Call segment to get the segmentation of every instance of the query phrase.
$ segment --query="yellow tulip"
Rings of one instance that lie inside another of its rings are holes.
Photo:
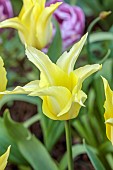
[[[6,74],[6,70],[5,70],[3,61],[1,57],[0,58],[0,92],[7,90],[6,89],[7,81]],[[2,96],[3,95],[0,95],[0,99]]]
[[[100,69],[102,66],[98,64],[91,65],[87,65],[74,70],[74,66],[77,59],[87,38],[87,33],[86,35],[82,37],[80,41],[73,46],[69,52],[64,52],[60,57],[55,64],[51,61],[47,55],[40,51],[32,47],[27,46],[26,52],[28,59],[41,71],[40,80],[33,81],[27,84],[23,87],[17,86],[12,92],[10,91],[6,91],[2,93],[5,94],[18,94],[22,93],[31,95],[32,96],[39,96],[43,101],[43,103],[42,108],[45,115],[50,118],[56,120],[66,120],[74,118],[78,115],[81,106],[84,106],[84,103],[87,97],[87,95],[81,90],[83,81],[89,76]]]
[[[105,78],[101,78],[103,79],[105,94],[106,99],[104,105],[105,111],[104,115],[106,126],[106,134],[108,138],[112,143],[113,145],[113,91],[111,90],[109,85],[106,79]]]
[[[50,7],[45,7],[45,0],[23,0],[23,6],[18,17],[13,17],[15,18],[8,19],[0,23],[0,28],[10,27],[13,28],[17,29],[21,40],[23,43],[34,47],[38,49],[42,49],[44,47],[50,42],[52,35],[52,28],[51,17],[56,8],[62,3],[60,2],[58,2],[55,4],[50,5]]]
[[[6,152],[1,156],[0,157],[0,170],[4,170],[7,164],[7,161],[9,156],[10,150],[10,146],[9,146]]]

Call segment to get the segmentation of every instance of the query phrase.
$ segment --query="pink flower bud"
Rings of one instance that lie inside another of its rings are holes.
[[[64,0],[51,0],[47,2],[47,6],[48,6],[53,3],[59,2],[63,2],[54,13],[53,15],[54,17],[58,22],[60,26],[61,34],[63,42],[63,51],[67,49],[70,45],[71,46],[80,39],[84,31],[85,25],[85,16],[83,11],[80,7],[76,6],[72,6],[64,2],[62,1]]]

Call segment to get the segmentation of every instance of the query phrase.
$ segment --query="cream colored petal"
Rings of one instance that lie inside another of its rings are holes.
[[[54,85],[58,84],[57,85],[62,82],[63,82],[63,78],[65,81],[66,77],[66,76],[64,72],[59,68],[58,67],[58,66],[51,62],[51,61],[47,55],[40,51],[32,47],[27,47],[26,52],[28,59],[43,73],[49,83],[49,84]]]
[[[47,55],[40,51],[32,47],[27,47],[26,50],[26,54],[28,58],[41,72],[46,76],[48,81],[51,83],[52,83],[52,76],[53,78],[52,73],[54,71],[52,71],[54,67],[51,61]]]
[[[14,17],[16,18],[11,18],[3,21],[1,22],[0,23],[0,28],[8,28],[6,27],[14,28],[22,32],[25,32],[25,28],[18,17]]]
[[[102,77],[104,85],[105,95],[106,99],[104,105],[105,111],[105,115],[104,113],[105,120],[108,120],[109,118],[113,118],[113,91],[111,90],[109,85],[106,79]]]
[[[24,86],[23,87],[19,86],[17,86],[14,90],[10,91],[5,91],[0,93],[1,94],[28,94],[32,92],[33,91],[37,90],[39,86],[39,82],[37,79],[36,81],[32,81]]]
[[[74,71],[75,74],[78,78],[78,85],[79,91],[81,89],[83,81],[92,74],[96,72],[102,68],[102,65],[96,64],[92,64],[94,65],[87,65],[79,68],[75,70]]]
[[[4,69],[4,64],[2,59],[0,56],[0,92],[4,91],[5,90],[6,90],[7,81],[6,74],[7,74],[5,68]],[[2,96],[3,95],[0,95],[0,99]]]
[[[105,123],[110,125],[113,126],[113,118],[110,118],[106,120]]]
[[[81,89],[80,91],[77,91],[79,92],[74,95],[74,102],[79,103],[79,105],[83,106],[84,107],[85,106],[84,103],[87,98],[87,96]]]
[[[0,170],[4,170],[7,164],[7,161],[9,156],[10,150],[10,145],[7,150],[0,158]]]
[[[61,68],[67,73],[70,74],[68,73],[72,72],[76,61],[81,51],[86,40],[88,34],[85,34],[81,39],[81,40],[74,45],[73,46],[70,50],[69,52],[64,52],[61,56],[57,61],[57,65]]]
[[[49,7],[44,8],[42,12],[37,21],[36,32],[37,39],[39,43],[41,48],[44,48],[50,41],[52,37],[52,30],[51,17],[53,13],[58,7],[61,3],[62,2],[58,2],[55,4],[53,4]]]
[[[49,117],[52,119],[50,116],[52,114],[55,118],[56,117],[56,120],[60,118],[57,118],[58,117],[59,117],[64,114],[70,109],[72,101],[72,96],[70,92],[67,88],[58,86],[53,86],[39,91],[37,94],[37,95],[43,97],[43,101],[46,100],[46,102],[44,102],[43,110],[44,114],[45,114]],[[50,114],[48,115],[47,115],[46,110],[46,109],[48,106],[48,110],[47,113],[49,110]],[[33,93],[29,94],[32,95],[32,94]]]
[[[72,119],[77,117],[79,113],[81,106],[79,103],[73,102],[71,107],[69,111],[68,110],[69,119]]]

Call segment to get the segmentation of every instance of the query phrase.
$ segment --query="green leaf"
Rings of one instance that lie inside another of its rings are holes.
[[[54,24],[56,29],[56,33],[52,42],[48,50],[48,55],[50,59],[54,62],[56,62],[58,58],[59,58],[62,53],[62,40],[59,26],[58,22],[55,20],[54,19]]]
[[[73,159],[74,161],[74,157],[75,158],[81,154],[84,154],[86,151],[83,145],[82,144],[78,144],[72,147]],[[61,169],[59,170],[65,170],[66,169],[68,165],[67,156],[67,152],[66,152],[60,162],[59,168]]]
[[[41,116],[40,123],[41,123],[44,137],[44,141],[47,149],[49,150],[47,151],[51,151],[53,147],[58,140],[62,133],[63,133],[64,129],[64,123],[61,121],[57,121],[51,120],[48,118],[42,113],[41,112]]]
[[[90,39],[90,43],[101,41],[109,40],[113,41],[113,33],[109,32],[98,32],[90,34],[89,41]]]
[[[36,97],[35,97],[24,95],[19,94],[21,95],[16,94],[18,95],[14,94],[12,95],[4,95],[0,101],[0,107],[1,109],[3,105],[11,101],[17,101],[15,100],[19,101],[17,100],[22,101],[28,102],[32,104],[38,104],[38,99],[40,98]]]
[[[20,151],[25,158],[30,164],[33,168],[35,170],[58,170],[58,169],[55,163],[50,156],[46,149],[40,141],[28,131],[28,129],[24,127],[22,123],[18,123],[13,121],[10,116],[8,112],[8,110],[5,114],[4,119],[5,125],[10,136],[16,142],[18,146]]]
[[[8,110],[6,110],[4,116],[4,120],[5,124],[8,129],[8,132],[10,135],[15,141],[16,142],[18,142],[20,140],[28,139],[32,136],[31,135],[27,128],[24,127],[22,123],[19,123],[12,120],[11,118]]]
[[[84,145],[88,156],[95,169],[96,170],[105,170],[104,166],[103,165],[99,159],[95,154],[94,152],[93,154],[93,152],[88,145],[85,144],[85,140],[84,142]]]
[[[74,120],[72,124],[73,126],[81,137],[81,138],[85,138],[85,140],[89,143],[94,146],[97,146],[97,142],[98,142],[95,136],[94,129],[92,127],[88,117],[88,114],[83,114],[85,115],[82,115],[78,118],[77,118],[75,122]],[[89,137],[90,135],[90,139]]]
[[[35,136],[32,136],[30,140],[19,141],[18,144],[20,150],[23,155],[26,159],[32,166],[34,169],[35,170],[58,170],[58,169],[56,165],[53,161],[45,148],[41,143],[40,141],[35,138]]]
[[[16,163],[16,164],[27,165],[27,162],[24,158],[20,152],[16,143],[9,135],[6,128],[4,124],[4,122],[3,118],[0,118],[0,154],[3,154],[6,150],[9,145],[11,145],[11,150],[10,154],[9,161]]]

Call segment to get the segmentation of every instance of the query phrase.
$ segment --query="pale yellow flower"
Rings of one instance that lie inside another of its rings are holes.
[[[1,57],[0,58],[0,92],[7,90],[6,89],[7,81],[6,74],[6,70],[5,70],[3,61]],[[0,95],[0,99],[2,96],[3,95]]]
[[[0,170],[4,170],[7,164],[7,161],[9,156],[10,150],[10,146],[9,146],[6,152],[1,156],[0,157]]]
[[[104,115],[106,126],[106,134],[108,138],[112,143],[113,145],[113,91],[111,90],[109,85],[106,79],[105,78],[101,78],[103,79],[105,94],[106,99],[104,105],[105,111]]]
[[[13,17],[15,18],[8,19],[0,23],[0,28],[10,27],[13,28],[17,29],[21,40],[22,42],[34,47],[38,49],[42,49],[44,47],[50,42],[52,35],[52,28],[51,17],[56,8],[62,3],[60,2],[58,2],[55,4],[50,5],[50,7],[45,7],[45,0],[23,0],[23,6],[18,17]]]
[[[32,96],[39,96],[43,101],[43,103],[42,108],[45,115],[50,118],[56,120],[66,120],[74,118],[78,115],[81,106],[84,106],[84,103],[87,97],[87,95],[81,90],[83,81],[89,76],[100,69],[101,65],[97,64],[91,65],[87,65],[74,70],[74,66],[77,59],[87,38],[87,33],[86,35],[82,37],[80,41],[73,46],[69,52],[64,52],[60,57],[55,64],[51,61],[47,55],[40,51],[32,47],[27,47],[26,52],[28,59],[41,71],[40,80],[33,81],[29,83],[23,87],[18,86],[11,92],[12,91],[7,91],[2,94],[18,94],[22,93],[31,95]]]

